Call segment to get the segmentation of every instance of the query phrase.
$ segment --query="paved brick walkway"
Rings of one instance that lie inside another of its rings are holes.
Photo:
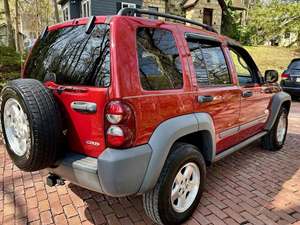
[[[281,152],[270,152],[262,150],[257,143],[238,152],[217,163],[212,167],[208,169],[208,184],[200,205],[188,224],[199,224],[203,225],[218,224],[240,225],[251,224],[255,225],[272,224],[295,224],[300,225],[300,103],[293,103],[293,108],[291,113],[289,133],[287,139],[287,144]],[[0,151],[0,224],[107,224],[117,225],[122,224],[151,224],[150,220],[144,214],[140,197],[118,198],[112,198],[86,190],[68,183],[64,186],[48,188],[43,181],[46,174],[44,171],[31,173],[22,172],[14,166],[6,153],[2,145]]]

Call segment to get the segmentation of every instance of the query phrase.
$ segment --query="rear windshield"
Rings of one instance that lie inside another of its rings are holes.
[[[109,29],[109,25],[104,24],[96,25],[90,34],[85,34],[86,26],[75,26],[54,31],[49,32],[43,40],[39,39],[33,49],[27,65],[25,69],[25,77],[32,78],[42,81],[48,81],[50,80],[58,84],[65,85],[83,85],[101,87],[108,87],[110,84],[110,52]]]
[[[300,60],[296,60],[292,62],[289,67],[292,69],[295,69],[300,70]]]

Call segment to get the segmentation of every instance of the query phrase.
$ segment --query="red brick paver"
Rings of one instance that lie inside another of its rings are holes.
[[[208,180],[205,192],[199,206],[193,216],[186,224],[191,225],[212,225],[222,224],[233,225],[237,224],[244,225],[260,225],[287,224],[300,225],[300,103],[294,103],[290,116],[290,126],[286,146],[280,152],[270,152],[262,150],[257,142],[208,168]],[[113,198],[95,193],[66,182],[66,186],[48,187],[42,182],[48,172],[44,171],[29,173],[23,172],[13,165],[5,151],[4,146],[0,146],[0,224],[82,224],[86,225],[91,224],[128,225],[133,224],[140,225],[152,223],[143,212],[141,197]]]

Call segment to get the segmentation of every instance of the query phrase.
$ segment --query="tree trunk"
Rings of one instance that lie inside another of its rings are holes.
[[[8,0],[4,0],[4,9],[7,25],[8,42],[8,46],[15,49],[15,44],[13,32],[13,29],[11,17],[9,4]]]
[[[59,23],[60,22],[58,9],[57,0],[52,0],[54,8],[55,19],[56,23]]]
[[[297,38],[297,47],[300,48],[300,31],[298,31]]]
[[[35,34],[37,39],[39,37],[40,29],[40,25],[41,27],[40,22],[40,18],[39,11],[38,0],[35,0],[36,17],[35,20]]]
[[[19,25],[20,17],[19,13],[18,0],[15,0],[15,12],[16,16],[15,21],[15,30],[16,50],[19,52],[23,51],[22,50],[21,46],[21,42],[19,32],[20,34]]]

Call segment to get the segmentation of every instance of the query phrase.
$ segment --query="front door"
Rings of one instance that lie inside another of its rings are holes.
[[[232,46],[230,49],[230,54],[235,67],[236,72],[238,79],[240,89],[241,99],[241,108],[239,121],[240,125],[239,139],[242,141],[255,134],[261,131],[268,117],[269,113],[268,106],[270,98],[270,93],[265,93],[264,88],[260,82],[260,74],[258,69],[251,57],[247,52],[247,51],[240,47]]]
[[[201,35],[198,39],[188,39],[187,42],[190,52],[190,65],[192,77],[195,78],[194,83],[196,87],[195,102],[195,113],[202,112],[210,114],[213,119],[216,133],[217,153],[221,152],[238,143],[238,131],[240,104],[240,90],[238,86],[234,85],[229,72],[221,44],[216,39],[216,41],[201,39]]]

